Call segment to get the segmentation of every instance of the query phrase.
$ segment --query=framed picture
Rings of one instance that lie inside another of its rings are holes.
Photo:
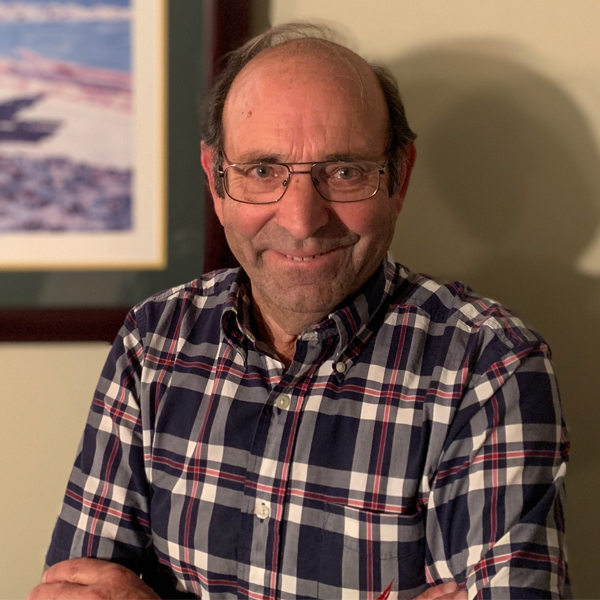
[[[166,265],[167,205],[166,170],[166,93],[167,33],[166,0],[0,0],[0,271],[163,269]]]
[[[156,17],[164,7],[164,23],[147,26],[167,33],[162,60],[141,58],[147,64],[168,65],[166,110],[168,123],[163,150],[169,176],[166,181],[167,211],[166,265],[160,269],[113,267],[104,269],[59,267],[54,269],[26,267],[0,270],[0,342],[77,341],[112,341],[130,307],[157,291],[187,282],[208,271],[233,264],[223,233],[210,201],[205,201],[206,191],[199,159],[198,109],[206,90],[223,65],[222,56],[268,25],[267,4],[253,0],[231,0],[175,1],[159,3],[155,0],[133,0],[142,5],[155,4],[147,16]],[[70,4],[86,5],[103,4],[129,6],[120,0],[70,0]],[[161,127],[160,122],[147,120],[145,127]],[[140,25],[134,5],[133,30]],[[156,41],[149,40],[152,55],[157,49]],[[35,4],[52,4],[53,0],[38,0]],[[150,83],[161,76],[148,73]],[[0,0],[0,5],[9,4],[8,0]]]

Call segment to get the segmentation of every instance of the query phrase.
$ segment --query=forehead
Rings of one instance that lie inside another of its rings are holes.
[[[371,68],[365,61],[350,51],[332,43],[319,41],[318,45],[290,43],[267,50],[247,64],[233,82],[224,107],[223,120],[226,153],[233,150],[271,153],[299,160],[298,155],[302,153],[307,160],[320,160],[324,155],[348,153],[382,155],[387,142],[388,122],[387,108],[378,81]]]

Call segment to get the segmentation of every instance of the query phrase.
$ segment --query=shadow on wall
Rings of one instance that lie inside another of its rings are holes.
[[[568,481],[568,538],[575,597],[599,597],[600,591],[593,578],[600,558],[596,541],[600,536],[600,520],[594,517],[600,491],[600,454],[596,450],[600,380],[600,280],[582,274],[576,268],[577,260],[596,239],[600,218],[600,154],[587,122],[573,101],[554,83],[538,73],[524,50],[499,43],[465,41],[429,48],[388,63],[399,82],[412,128],[418,133],[418,159],[409,194],[391,249],[396,259],[413,269],[444,279],[463,279],[480,293],[502,301],[544,335],[552,348],[573,444]]]

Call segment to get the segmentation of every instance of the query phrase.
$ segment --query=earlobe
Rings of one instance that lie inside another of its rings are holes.
[[[207,177],[208,184],[213,201],[215,212],[221,224],[223,224],[222,213],[222,198],[217,193],[215,188],[214,173],[214,161],[217,151],[216,149],[202,142],[201,143],[201,163]]]

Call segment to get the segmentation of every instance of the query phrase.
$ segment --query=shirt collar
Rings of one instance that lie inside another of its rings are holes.
[[[335,361],[341,360],[348,349],[357,338],[364,339],[365,335],[370,335],[376,327],[374,321],[388,305],[397,286],[398,270],[389,254],[384,259],[376,271],[357,293],[345,301],[334,312],[329,315],[328,319],[334,322],[339,336],[339,340],[334,358]]]
[[[236,348],[241,351],[245,356],[246,350],[246,340],[256,341],[250,326],[250,305],[251,301],[250,296],[250,284],[247,276],[243,269],[238,268],[236,276],[231,286],[229,294],[224,304],[224,308],[221,322],[224,335],[232,344]]]
[[[339,340],[336,346],[334,360],[339,360],[356,337],[362,338],[373,329],[372,321],[388,304],[398,284],[399,272],[389,253],[375,272],[356,294],[347,299],[333,312],[320,322],[303,332],[301,339],[308,341],[319,341],[337,334]],[[222,321],[223,332],[233,345],[245,355],[247,340],[257,343],[251,328],[250,312],[251,308],[250,282],[246,273],[240,268],[231,287],[230,292],[224,306]]]

